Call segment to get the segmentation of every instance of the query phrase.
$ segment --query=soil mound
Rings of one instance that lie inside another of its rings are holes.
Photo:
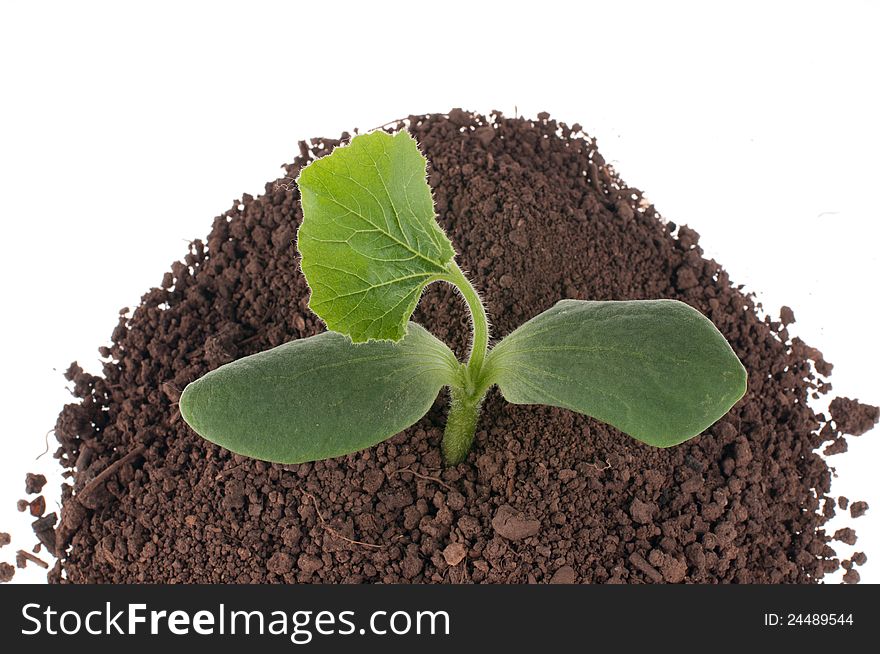
[[[810,409],[808,399],[826,391],[831,368],[819,351],[788,335],[791,309],[773,321],[731,282],[721,264],[703,257],[697,231],[665,221],[637,189],[626,184],[602,158],[592,138],[541,113],[536,121],[454,111],[446,115],[412,116],[406,122],[428,157],[438,215],[486,302],[498,337],[565,297],[592,300],[677,298],[704,312],[729,340],[749,372],[749,393],[723,420],[686,445],[666,450],[651,449],[596,421],[554,408],[507,405],[494,390],[486,403],[472,454],[457,468],[442,468],[439,445],[446,408],[444,396],[420,423],[376,448],[340,459],[294,466],[273,465],[238,457],[197,437],[182,421],[175,404],[184,385],[225,362],[323,330],[307,307],[307,287],[297,265],[294,238],[301,215],[294,179],[301,167],[349,137],[301,142],[299,155],[259,198],[247,195],[215,220],[206,241],[197,240],[133,311],[122,310],[99,376],[72,365],[68,372],[78,400],[64,407],[56,425],[59,462],[72,473],[58,525],[52,524],[59,561],[49,580],[76,582],[815,582],[840,565],[822,526],[834,512],[830,469],[815,451],[828,440],[833,452],[846,449],[841,431],[863,432],[877,420],[876,409],[849,400],[835,403],[833,420]],[[434,284],[425,294],[414,317],[463,355],[468,335],[467,309],[451,288]]]

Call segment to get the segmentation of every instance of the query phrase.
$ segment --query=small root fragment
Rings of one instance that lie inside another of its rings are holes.
[[[610,468],[611,464],[606,461],[603,461],[604,466],[602,467],[601,467],[594,462],[587,464],[595,469],[600,473]]]
[[[398,474],[407,473],[411,474],[415,477],[428,481],[434,482],[452,492],[456,490],[437,477],[422,474],[408,467],[407,467],[396,470],[393,474]]]
[[[242,463],[231,468],[220,471],[214,478],[215,481],[220,481],[226,476],[242,468],[246,464]]]
[[[146,448],[142,445],[138,445],[124,456],[109,465],[100,473],[85,485],[77,495],[80,501],[87,497],[119,470],[122,466],[143,454]]]
[[[18,550],[16,553],[16,557],[19,568],[24,568],[25,566],[23,562],[25,560],[29,561],[44,569],[48,569],[48,563],[33,554],[24,550]]]
[[[373,549],[383,549],[389,546],[391,542],[383,545],[369,543],[349,538],[345,536],[329,525],[322,515],[320,509],[314,496],[307,492],[302,491],[303,497],[308,497],[311,501],[315,509],[318,518],[321,524],[322,528],[335,537],[339,539],[354,545],[358,545]],[[397,536],[394,540],[402,539],[402,536]]]
[[[51,434],[56,430],[51,429],[46,432],[44,437],[45,447],[44,451],[35,458],[35,460],[39,460],[39,459],[49,452],[49,441],[48,439],[50,434]]]

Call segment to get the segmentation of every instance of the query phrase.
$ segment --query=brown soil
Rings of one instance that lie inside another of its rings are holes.
[[[322,330],[307,308],[307,287],[297,268],[293,237],[301,216],[294,179],[301,166],[340,143],[326,138],[300,144],[300,156],[261,198],[247,195],[214,221],[208,240],[193,242],[183,262],[176,262],[133,312],[123,309],[99,377],[72,365],[68,374],[79,400],[64,407],[56,427],[61,465],[74,469],[53,543],[62,557],[49,579],[78,582],[814,582],[839,565],[822,526],[835,510],[829,467],[815,451],[828,440],[846,449],[841,432],[860,433],[877,421],[876,409],[850,401],[836,403],[833,422],[807,407],[807,399],[826,391],[831,364],[785,329],[795,318],[787,307],[779,321],[763,317],[717,262],[703,258],[696,231],[665,222],[637,189],[627,186],[603,160],[591,138],[542,114],[537,121],[476,116],[456,109],[447,116],[410,117],[409,125],[428,157],[439,218],[484,297],[499,336],[563,298],[599,299],[678,298],[706,313],[730,341],[749,371],[749,393],[728,415],[697,439],[674,449],[653,450],[593,420],[554,408],[508,405],[493,391],[486,403],[473,451],[464,464],[447,470],[441,467],[439,444],[446,406],[444,396],[418,425],[370,450],[330,461],[294,466],[273,465],[238,457],[195,436],[181,420],[176,405],[182,387],[208,370],[239,357]],[[437,285],[428,289],[414,317],[463,354],[468,334],[466,309],[451,288]],[[38,520],[42,535],[52,534],[55,515]]]
[[[15,568],[9,564],[5,562],[0,562],[0,583],[6,583],[12,580],[14,576],[15,572]]]
[[[43,474],[36,475],[32,473],[27,473],[25,480],[26,494],[35,494],[40,493],[47,482],[46,478]]]

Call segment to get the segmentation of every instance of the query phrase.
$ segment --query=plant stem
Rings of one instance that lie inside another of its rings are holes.
[[[454,284],[462,294],[469,308],[471,314],[473,331],[471,348],[467,365],[470,381],[475,385],[479,385],[480,374],[488,351],[489,333],[489,326],[487,314],[478,293],[454,260],[449,267],[450,274],[447,280]]]
[[[450,406],[441,447],[445,461],[449,465],[455,465],[463,461],[470,450],[474,437],[481,404],[488,388],[483,369],[488,351],[489,335],[489,325],[486,310],[476,290],[454,260],[449,267],[449,274],[446,280],[455,285],[462,294],[470,310],[473,330],[471,347],[467,364],[462,365],[460,385],[453,385],[450,389]]]
[[[450,405],[444,434],[441,444],[441,448],[445,462],[449,465],[455,465],[463,461],[470,450],[474,437],[479,414],[480,405],[483,398],[470,396],[462,388],[450,387]]]

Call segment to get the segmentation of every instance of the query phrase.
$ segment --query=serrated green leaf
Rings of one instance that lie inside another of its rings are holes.
[[[302,258],[302,269],[312,292],[309,306],[326,324],[329,329],[346,334],[356,343],[376,339],[399,340],[425,286],[445,274],[455,253],[450,241],[436,222],[431,192],[426,179],[426,161],[413,138],[405,130],[393,135],[379,131],[354,137],[350,145],[338,147],[329,155],[315,161],[302,170],[298,179],[303,209],[303,221],[298,233],[297,246]]]
[[[451,383],[459,366],[451,350],[418,324],[409,322],[405,338],[397,343],[380,340],[357,345],[341,334],[330,332],[299,340],[224,365],[185,387],[179,403],[182,417],[201,436],[236,453],[263,460],[284,463],[298,463],[335,457],[370,447],[414,424],[428,411],[443,386]]]
[[[488,372],[507,400],[517,404],[545,404],[569,409],[597,418],[650,445],[666,447],[678,444],[702,432],[728,411],[745,394],[747,373],[723,336],[705,316],[682,302],[669,300],[612,302],[565,300],[532,319],[503,339],[490,354],[487,362]]]

